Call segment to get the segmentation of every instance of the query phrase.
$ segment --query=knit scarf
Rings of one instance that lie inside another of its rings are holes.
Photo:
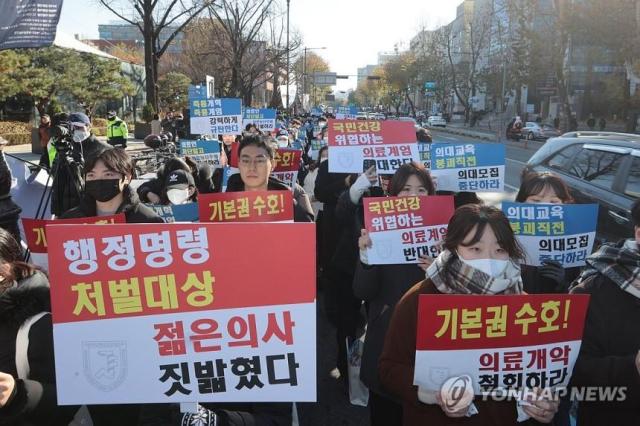
[[[640,299],[640,250],[636,240],[630,239],[621,244],[613,245],[603,244],[599,250],[589,256],[586,261],[587,266],[578,279],[576,283],[580,283],[600,273],[615,283],[623,290]]]
[[[484,295],[507,294],[522,294],[524,289],[519,265],[512,261],[508,262],[506,269],[497,277],[493,277],[465,263],[446,249],[438,257],[429,267],[426,272],[426,276],[430,279],[441,293],[448,294],[471,294]]]

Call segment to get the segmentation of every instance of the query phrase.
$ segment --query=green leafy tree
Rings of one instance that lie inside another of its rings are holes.
[[[191,83],[191,79],[184,74],[177,72],[170,72],[160,78],[158,94],[161,108],[173,110],[181,110],[187,107],[188,103],[188,88]]]
[[[92,116],[97,104],[105,101],[121,99],[124,95],[132,95],[135,91],[132,83],[121,74],[119,61],[101,58],[95,55],[81,54],[81,65],[76,70],[78,83],[72,86],[70,93],[83,107],[87,115]]]

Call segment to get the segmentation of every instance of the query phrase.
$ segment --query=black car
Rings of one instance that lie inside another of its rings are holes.
[[[567,184],[576,203],[599,203],[599,210],[597,237],[602,240],[616,241],[633,237],[634,231],[630,211],[631,206],[636,199],[640,198],[640,135],[606,132],[570,132],[556,138],[549,139],[528,161],[526,169],[540,172],[549,171],[561,176]]]

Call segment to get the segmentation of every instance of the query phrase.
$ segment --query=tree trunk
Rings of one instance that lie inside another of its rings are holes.
[[[153,106],[154,111],[158,111],[158,104],[156,83],[157,81],[157,59],[154,54],[156,49],[154,45],[153,28],[153,17],[151,13],[153,9],[153,7],[150,0],[145,0],[144,5],[144,11],[145,15],[143,20],[144,36],[145,69],[146,73],[146,79],[145,83],[147,103]]]

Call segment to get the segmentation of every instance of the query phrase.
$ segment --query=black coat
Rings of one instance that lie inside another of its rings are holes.
[[[116,214],[121,213],[125,214],[127,223],[164,223],[163,219],[159,216],[151,209],[145,205],[141,204],[136,193],[128,184],[124,189],[123,193],[124,197],[123,203],[117,209]],[[96,202],[90,196],[86,196],[81,201],[79,206],[64,213],[61,217],[61,219],[91,217],[96,216]]]
[[[57,407],[52,323],[50,315],[44,316],[32,325],[29,332],[29,346],[27,354],[30,368],[29,378],[25,380],[18,379],[15,357],[17,331],[25,320],[38,313],[51,311],[48,279],[43,273],[37,272],[32,276],[19,281],[17,286],[8,289],[0,295],[0,371],[16,377],[16,392],[6,407],[0,409],[0,424],[23,425],[66,425],[71,421],[78,407]]]
[[[425,272],[416,265],[412,264],[384,265],[369,266],[358,262],[353,283],[354,296],[368,303],[368,323],[360,372],[361,381],[371,390],[379,394],[385,394],[378,376],[378,361],[383,349],[385,337],[394,308],[397,303],[406,292],[417,283],[425,279]]]
[[[521,265],[521,275],[523,282],[525,292],[529,294],[567,294],[571,284],[580,274],[581,268],[577,267],[569,268],[565,268],[565,279],[563,284],[559,284],[552,280],[544,277],[540,275],[538,267],[527,265]]]
[[[330,266],[331,260],[335,252],[341,232],[340,226],[338,225],[336,217],[336,207],[340,194],[348,188],[345,182],[345,180],[349,174],[337,173],[328,173],[328,160],[321,163],[319,167],[314,190],[315,198],[319,201],[323,203],[323,219],[322,228],[320,232],[322,240],[321,267],[326,268]]]
[[[306,208],[308,201],[307,195],[303,188],[296,184],[293,195],[294,201],[294,222],[314,222],[314,216],[313,211]],[[245,190],[240,174],[234,174],[228,179],[226,192],[241,192]],[[272,191],[277,191],[282,190],[291,191],[291,188],[279,180],[272,177],[269,177],[267,190]]]
[[[221,426],[290,426],[292,422],[292,403],[201,403],[200,405],[206,409],[206,416],[216,415],[217,421],[216,425]],[[144,406],[138,426],[171,426],[183,424],[183,416],[177,404],[155,404]]]
[[[640,347],[640,300],[622,289],[612,281],[602,275],[597,275],[571,290],[573,294],[591,294],[581,349],[572,377],[572,386],[621,387],[627,387],[626,400],[622,402],[579,402],[578,426],[613,426],[640,425],[640,374],[635,364],[635,359]]]

